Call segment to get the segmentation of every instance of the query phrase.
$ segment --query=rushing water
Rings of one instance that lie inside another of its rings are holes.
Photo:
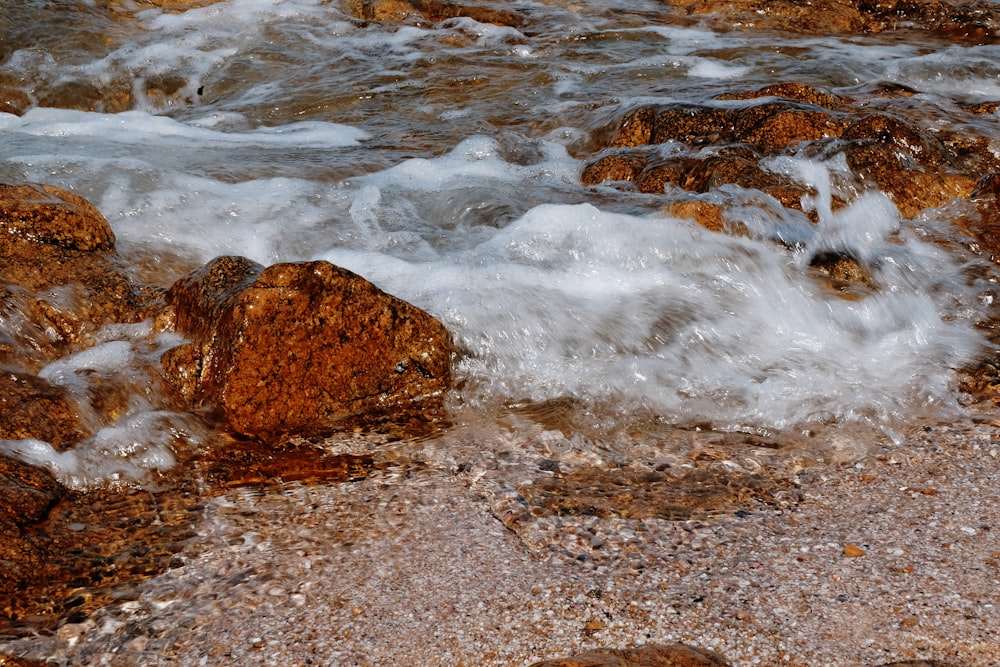
[[[977,357],[985,342],[972,325],[982,313],[983,289],[966,277],[963,260],[924,240],[918,229],[947,227],[932,211],[915,223],[903,221],[887,197],[869,192],[834,213],[829,205],[846,164],[789,157],[768,166],[817,189],[818,225],[791,211],[768,217],[748,206],[745,238],[716,234],[662,212],[662,198],[580,184],[579,173],[602,128],[640,103],[707,100],[719,94],[790,80],[841,90],[881,81],[905,84],[940,106],[1000,98],[1000,48],[892,38],[821,38],[665,24],[662,4],[650,1],[526,3],[520,30],[457,17],[437,24],[379,24],[360,21],[335,2],[312,0],[231,0],[179,13],[96,2],[0,3],[0,76],[22,84],[32,98],[24,115],[0,114],[0,180],[52,183],[94,201],[112,225],[122,254],[144,267],[146,278],[167,285],[184,271],[220,254],[241,254],[263,263],[323,258],[352,270],[443,320],[460,348],[451,407],[458,420],[493,419],[512,407],[551,401],[593,431],[610,434],[643,423],[709,425],[716,430],[799,431],[821,423],[860,422],[894,434],[901,420],[959,406],[953,369]],[[822,288],[806,269],[816,251],[845,250],[874,267],[880,290],[859,300],[842,299]],[[105,446],[123,431],[146,442],[138,468],[169,465],[169,437],[155,437],[157,406],[144,403],[103,431],[102,456],[134,457],[134,447]],[[96,353],[58,362],[42,374],[71,385],[73,368],[118,372],[138,356],[110,337]],[[74,86],[89,93],[103,113],[45,106]],[[19,443],[21,452],[42,460],[53,455],[42,443]],[[739,195],[723,188],[707,196],[720,201]],[[77,462],[49,462],[68,476]]]

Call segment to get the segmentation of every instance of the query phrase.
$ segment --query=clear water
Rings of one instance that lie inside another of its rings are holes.
[[[335,3],[312,0],[231,0],[181,13],[98,3],[3,3],[0,75],[27,82],[34,102],[23,116],[0,114],[0,180],[46,182],[72,190],[94,202],[112,224],[122,254],[143,264],[147,276],[165,286],[196,265],[221,254],[241,254],[263,263],[323,258],[352,270],[443,320],[460,348],[450,406],[458,423],[499,420],[511,407],[553,402],[592,432],[614,438],[638,424],[708,426],[719,431],[802,432],[818,424],[862,424],[898,438],[900,424],[919,416],[960,410],[954,370],[982,352],[985,342],[973,325],[986,309],[986,289],[968,278],[966,260],[924,240],[920,229],[947,230],[946,214],[931,212],[915,223],[902,220],[887,197],[869,193],[834,213],[829,205],[847,165],[799,158],[776,159],[768,167],[817,188],[818,225],[788,211],[746,207],[747,238],[715,234],[664,213],[658,198],[579,184],[580,169],[595,148],[594,133],[639,103],[706,100],[720,93],[791,80],[840,90],[882,81],[906,84],[940,107],[1000,97],[1000,48],[883,38],[819,38],[663,25],[657,1],[518,4],[526,19],[520,30],[455,18],[433,26],[364,24]],[[164,413],[154,399],[140,401],[70,456],[33,441],[7,444],[81,486],[103,478],[128,479],[169,464],[176,437],[202,438],[180,415]],[[808,270],[809,259],[822,250],[846,251],[874,266],[878,292],[847,301],[822,288]],[[135,350],[135,333],[119,332],[94,349],[51,365],[44,373],[72,389],[82,367],[120,373],[153,355]],[[124,108],[111,114],[46,108],[46,94],[68,82],[86,83]],[[749,195],[723,188],[708,197],[730,202]]]

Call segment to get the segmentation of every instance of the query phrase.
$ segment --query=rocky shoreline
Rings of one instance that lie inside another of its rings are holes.
[[[543,406],[529,406],[515,427],[467,433],[447,412],[456,348],[447,329],[429,314],[326,261],[262,265],[230,255],[157,285],[118,254],[112,229],[92,202],[51,184],[0,183],[0,438],[18,449],[0,453],[0,664],[533,664],[538,667],[781,665],[977,667],[1000,664],[1000,606],[989,595],[999,584],[996,407],[1000,358],[991,349],[957,376],[969,412],[947,423],[916,420],[900,445],[844,424],[806,454],[795,449],[795,436],[721,433],[694,423],[663,430],[675,461],[642,467],[556,449],[544,438],[563,431]],[[971,281],[999,281],[1000,160],[993,144],[1000,102],[928,101],[901,85],[867,85],[833,91],[790,81],[683,104],[644,105],[594,122],[597,128],[582,145],[580,184],[596,197],[608,189],[654,199],[667,219],[691,219],[712,233],[763,237],[791,252],[796,242],[774,231],[786,215],[818,221],[870,193],[883,193],[927,242],[963,258]],[[974,44],[996,42],[1000,10],[985,2],[824,2],[686,1],[664,2],[659,20],[737,30],[786,30],[823,34],[916,31]],[[344,3],[358,21],[428,25],[458,17],[531,31],[530,15],[500,3],[380,0]],[[132,89],[0,79],[0,112],[19,114],[36,104],[112,112],[130,109]],[[831,246],[812,255],[805,271],[834,297],[860,302],[881,289],[868,258]],[[78,446],[122,425],[147,420],[165,441],[135,445],[122,469],[102,478],[66,471],[86,464]],[[818,157],[843,163],[832,183],[805,183],[794,161]],[[979,327],[994,347],[1000,334],[993,287]],[[183,97],[185,82],[164,79],[145,94]],[[110,4],[109,19],[127,27],[136,7]],[[948,209],[948,228],[921,224],[927,211]],[[139,2],[178,11],[210,2]],[[46,458],[68,462],[62,471],[40,463]]]

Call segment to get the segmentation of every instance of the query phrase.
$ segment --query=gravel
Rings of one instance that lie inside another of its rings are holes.
[[[472,437],[437,448],[433,442],[406,445],[426,463],[387,469],[360,481],[326,486],[288,485],[280,489],[241,489],[208,500],[198,533],[172,569],[139,585],[135,594],[53,634],[2,644],[0,650],[60,665],[522,665],[591,648],[680,641],[715,650],[736,665],[876,665],[899,660],[938,660],[971,667],[1000,664],[1000,444],[995,423],[974,419],[915,428],[901,444],[869,445],[863,458],[804,468],[796,474],[800,500],[681,522],[540,516],[531,531],[510,531],[495,513],[497,489],[528,474],[524,461],[488,467],[482,461],[505,459]],[[594,557],[581,559],[565,546],[583,534]]]

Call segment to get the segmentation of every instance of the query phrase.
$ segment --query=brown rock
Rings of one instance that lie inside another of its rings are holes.
[[[694,145],[726,143],[732,140],[734,131],[732,113],[729,109],[689,105],[678,105],[664,108],[657,112],[652,122],[650,143],[657,144],[669,141],[676,141]]]
[[[692,219],[705,228],[715,232],[722,232],[725,228],[725,221],[721,211],[717,205],[706,202],[693,200],[675,202],[668,207],[667,211],[670,215],[680,218]]]
[[[690,171],[697,163],[689,159],[678,158],[667,160],[659,161],[646,167],[639,175],[637,179],[637,187],[640,192],[647,193],[663,193],[667,184],[675,184],[684,187],[688,186],[688,175]]]
[[[787,82],[767,86],[753,91],[727,93],[717,96],[718,100],[745,100],[766,97],[775,97],[814,105],[833,110],[839,109],[853,101],[849,98],[833,94],[828,91],[805,84],[793,82]]]
[[[13,114],[19,116],[23,114],[30,105],[30,100],[28,96],[25,92],[23,82],[17,77],[7,74],[0,74],[0,112]]]
[[[790,0],[670,0],[670,4],[693,14],[718,14],[720,27],[745,27],[779,29],[819,34],[842,33],[877,33],[901,27],[936,31],[957,39],[979,43],[990,40],[1000,20],[1000,12],[995,6],[980,2],[958,2],[946,0],[815,0],[807,4]]]
[[[680,477],[663,472],[626,469],[608,469],[588,466],[557,472],[552,476],[534,481],[518,488],[533,516],[555,516],[578,515],[608,518],[684,520],[769,501],[776,490],[787,487],[787,483],[752,475],[728,475],[706,470],[697,470]]]
[[[851,299],[861,296],[867,292],[876,289],[876,285],[869,271],[859,262],[855,258],[841,252],[821,252],[812,258],[810,266],[823,280],[824,284],[846,298]]]
[[[585,166],[581,175],[581,182],[585,185],[593,185],[607,181],[635,181],[645,165],[645,159],[639,156],[625,155],[607,155]]]
[[[736,185],[749,189],[764,189],[778,184],[779,180],[776,176],[760,168],[756,159],[745,156],[741,150],[734,152],[724,152],[705,160],[689,172],[687,180],[684,185],[685,189],[702,192],[728,184]]]
[[[11,250],[29,244],[42,244],[69,250],[86,251],[113,250],[115,237],[103,216],[85,199],[75,194],[50,185],[18,184],[0,184],[0,228],[3,232],[0,249],[5,257]]]
[[[55,386],[36,376],[24,373],[5,372],[0,375],[0,439],[16,440],[30,438],[46,441],[58,450],[66,449],[88,436],[81,425],[77,411],[62,387]]]
[[[1000,101],[991,101],[968,105],[967,104],[964,108],[971,113],[978,114],[993,114],[1000,111]]]
[[[867,554],[864,550],[852,544],[845,544],[843,551],[843,555],[847,557],[854,558],[863,557]]]
[[[88,81],[72,80],[74,81],[62,81],[52,87],[40,90],[37,94],[39,106],[105,113],[117,113],[129,110],[134,105],[131,89],[127,82],[123,81],[115,85],[108,86],[104,85],[99,86]]]
[[[631,649],[612,649],[604,648],[587,651],[570,657],[543,661],[535,663],[530,667],[727,667],[728,663],[716,653],[681,643],[666,645],[646,645]]]
[[[757,145],[769,150],[778,150],[794,146],[805,141],[813,141],[824,138],[840,136],[845,123],[839,122],[824,111],[795,109],[782,109],[770,115],[752,127],[739,134],[738,140]]]
[[[653,123],[656,111],[651,107],[642,107],[627,114],[620,123],[610,145],[616,147],[634,147],[644,145],[651,142]]]
[[[940,168],[951,164],[953,159],[945,147],[938,139],[916,127],[897,118],[884,114],[870,114],[852,123],[840,137],[846,141],[872,142],[904,151],[919,166],[931,168]]]
[[[976,189],[977,183],[975,179],[966,175],[933,169],[928,170],[907,168],[912,164],[907,160],[908,154],[901,154],[896,148],[884,144],[862,144],[851,145],[845,149],[848,165],[864,181],[872,181],[893,200],[903,218],[912,218],[924,209],[939,206],[953,199],[971,196]]]
[[[22,527],[40,522],[47,516],[50,509],[63,497],[65,490],[50,473],[42,469],[0,454],[0,525],[15,526]]]
[[[35,341],[21,341],[28,347],[46,348],[76,342],[81,334],[113,321],[130,322],[139,320],[138,306],[143,298],[119,264],[114,248],[114,236],[104,217],[86,200],[75,194],[50,185],[18,184],[0,184],[0,278],[4,283],[20,286],[21,291],[8,289],[0,293],[0,308],[9,312],[15,311],[38,334],[28,333]],[[33,295],[46,289],[44,297]]]
[[[164,369],[169,379],[195,404],[217,404],[231,428],[238,433],[267,440],[294,435],[317,435],[332,432],[352,418],[387,415],[400,410],[434,407],[450,383],[451,340],[443,326],[426,313],[383,292],[355,274],[322,261],[296,264],[280,264],[264,269],[242,258],[219,258],[172,286],[166,300],[176,312],[176,331],[193,338],[195,342],[172,350],[164,357]]]
[[[34,516],[16,525],[0,521],[0,560],[4,565],[0,570],[0,630],[5,634],[32,634],[41,629],[53,627],[63,620],[82,620],[91,610],[123,595],[121,586],[163,571],[193,532],[192,524],[199,509],[197,495],[183,488],[152,492],[135,489],[112,491],[95,489],[84,493],[64,490],[48,478]],[[0,505],[22,502],[13,496],[7,479],[0,475]]]
[[[462,17],[471,18],[481,23],[488,23],[504,26],[518,27],[522,25],[521,17],[517,13],[504,9],[474,4],[462,4],[440,0],[350,0],[351,11],[360,18],[376,22],[393,21],[400,21],[412,16],[418,17],[430,22],[435,23],[451,18]]]

